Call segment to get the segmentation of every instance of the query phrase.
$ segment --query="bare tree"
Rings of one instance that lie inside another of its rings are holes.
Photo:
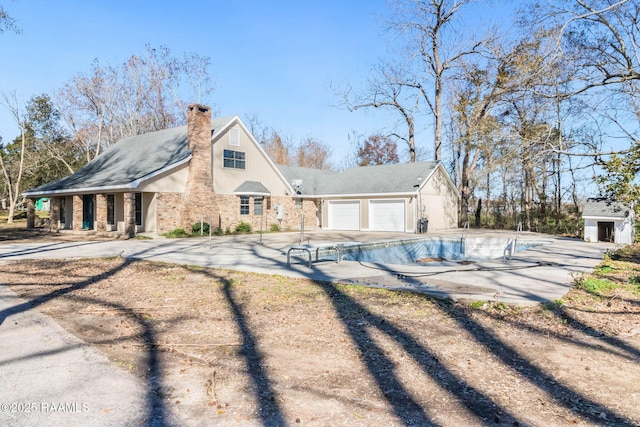
[[[416,115],[419,109],[420,94],[411,86],[407,84],[408,79],[406,73],[400,67],[396,67],[382,63],[374,67],[374,75],[367,83],[367,87],[361,94],[353,94],[351,88],[345,89],[335,89],[336,93],[342,97],[342,105],[351,111],[370,108],[384,108],[395,110],[401,117],[400,121],[406,126],[406,131],[393,132],[388,136],[393,136],[406,143],[411,163],[416,161],[415,127]]]
[[[434,120],[434,154],[435,160],[442,160],[442,144],[444,112],[444,83],[447,73],[459,63],[464,57],[478,53],[485,41],[461,41],[452,25],[462,9],[475,0],[404,0],[396,4],[395,19],[390,22],[390,26],[401,33],[410,35],[410,53],[418,58],[421,62],[417,65],[415,77],[405,83],[415,88],[420,93],[427,104]]]
[[[290,153],[292,145],[290,142],[285,141],[277,131],[271,129],[271,133],[268,138],[264,141],[263,146],[267,154],[276,164],[285,165],[291,165],[291,157]]]
[[[0,34],[6,31],[12,31],[16,33],[20,33],[20,29],[16,25],[15,19],[8,14],[4,8],[0,5]]]
[[[379,134],[374,134],[359,143],[357,147],[357,165],[361,166],[378,165],[383,164],[398,163],[399,159],[397,153],[397,144],[389,138]]]
[[[296,150],[296,166],[319,169],[331,169],[331,165],[329,162],[331,151],[329,147],[318,140],[311,137],[308,137],[299,144]]]
[[[181,60],[174,57],[166,46],[157,49],[147,45],[144,56],[133,55],[119,67],[101,65],[98,60],[94,60],[88,73],[78,75],[66,84],[57,97],[63,116],[78,142],[83,148],[88,162],[100,154],[103,150],[122,138],[184,124],[186,119],[186,105],[195,99],[200,100],[211,93],[213,89],[208,73],[209,59],[193,54],[185,54]]]
[[[9,200],[8,224],[12,224],[15,210],[20,200],[21,194],[21,184],[24,166],[26,139],[26,131],[24,118],[22,113],[23,109],[18,100],[15,92],[7,93],[3,92],[1,104],[8,110],[15,123],[20,128],[19,147],[19,152],[17,158],[5,159],[6,155],[5,146],[0,145],[0,165],[5,181],[5,188],[7,192]]]

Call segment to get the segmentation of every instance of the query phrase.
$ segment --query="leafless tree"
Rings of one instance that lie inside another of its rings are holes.
[[[351,111],[370,108],[386,108],[397,112],[400,116],[400,120],[406,127],[406,131],[392,132],[388,134],[406,143],[411,163],[416,161],[415,126],[415,117],[419,110],[420,94],[409,85],[406,73],[399,67],[381,63],[374,67],[374,75],[367,83],[366,89],[360,93],[354,94],[351,88],[343,89],[336,88],[335,92],[342,97],[342,105]]]
[[[358,144],[357,149],[357,166],[364,166],[397,163],[399,160],[397,153],[397,144],[392,140],[390,138],[380,134],[373,134]]]
[[[8,14],[4,8],[0,4],[0,34],[6,31],[12,31],[18,33],[21,31],[16,25],[15,19]]]
[[[15,211],[21,197],[21,184],[23,173],[25,156],[26,136],[25,121],[23,115],[23,108],[17,99],[15,91],[11,93],[2,93],[2,99],[1,104],[8,110],[14,121],[20,130],[18,159],[12,159],[13,164],[7,164],[3,158],[5,157],[4,146],[0,144],[0,167],[4,176],[5,186],[8,196],[9,202],[8,223],[12,224]]]
[[[157,49],[147,45],[145,55],[133,55],[119,67],[101,65],[98,60],[94,60],[88,73],[79,74],[66,84],[59,94],[58,99],[63,115],[77,142],[82,146],[88,162],[99,155],[103,150],[122,138],[184,124],[186,119],[186,105],[210,94],[213,89],[208,73],[209,59],[193,54],[185,54],[181,60],[174,57],[166,46]]]
[[[332,169],[331,165],[329,162],[331,151],[329,147],[320,141],[312,137],[308,137],[301,142],[297,147],[295,157],[297,166],[318,169]]]

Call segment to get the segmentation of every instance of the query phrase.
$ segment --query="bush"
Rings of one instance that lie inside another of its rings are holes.
[[[223,235],[224,232],[223,231],[221,227],[217,227],[213,233],[214,234],[217,236],[219,236]]]
[[[193,224],[191,228],[192,228],[192,234],[196,235],[203,234],[209,234],[210,226],[207,222],[202,223],[202,232],[201,231],[201,222],[196,222],[198,223]]]
[[[237,233],[250,233],[252,232],[252,228],[250,224],[243,222],[241,222],[236,226],[235,231]]]
[[[169,238],[178,238],[187,237],[188,235],[184,229],[180,228],[177,228],[169,232],[163,234],[164,237]]]
[[[280,225],[276,223],[272,223],[270,226],[270,232],[280,232],[281,230]]]

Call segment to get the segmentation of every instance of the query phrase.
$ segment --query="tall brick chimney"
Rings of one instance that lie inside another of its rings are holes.
[[[189,172],[182,200],[181,221],[186,231],[190,232],[192,225],[200,221],[201,215],[207,222],[209,216],[214,214],[214,192],[212,174],[211,122],[211,108],[205,105],[197,104],[189,104],[187,114],[187,131],[188,147],[193,154],[189,165]]]

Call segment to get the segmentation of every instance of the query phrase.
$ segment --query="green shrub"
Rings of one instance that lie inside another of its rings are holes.
[[[281,230],[280,225],[276,223],[272,223],[270,226],[270,232],[280,232]]]
[[[223,231],[221,227],[217,227],[214,232],[213,234],[215,234],[217,236],[221,236],[223,233]]]
[[[229,227],[226,227],[224,234],[226,235],[230,235],[231,233],[231,231]]]
[[[188,235],[184,229],[180,228],[177,228],[169,232],[163,234],[164,237],[169,238],[178,238],[187,237]]]
[[[252,232],[252,228],[250,224],[243,222],[241,222],[236,226],[235,231],[237,233],[250,233]]]
[[[209,234],[210,226],[207,222],[202,223],[202,232],[201,231],[201,222],[196,222],[198,223],[193,224],[191,228],[192,228],[192,234],[196,235],[203,234]]]

